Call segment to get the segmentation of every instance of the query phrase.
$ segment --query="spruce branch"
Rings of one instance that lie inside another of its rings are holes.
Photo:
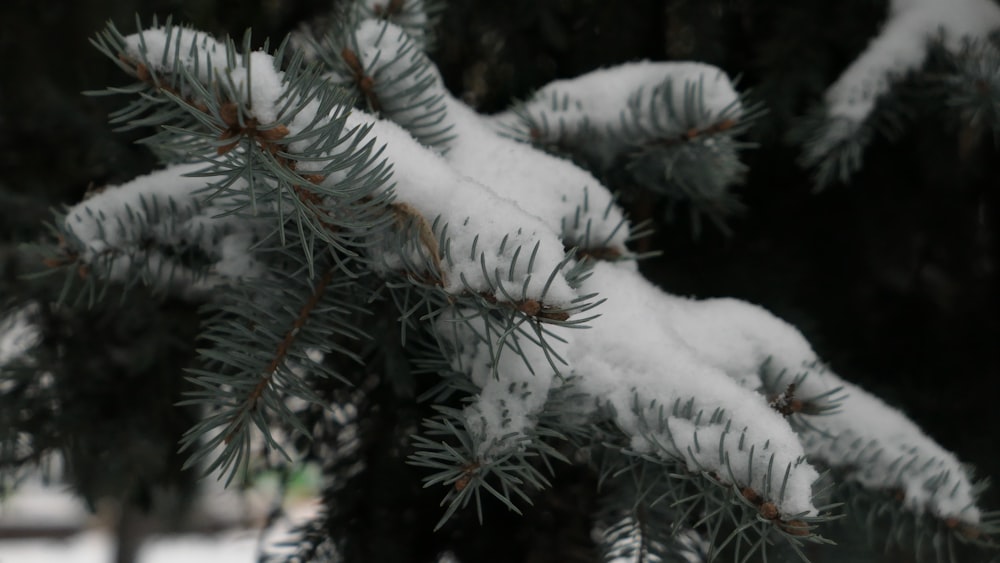
[[[920,69],[928,59],[928,54],[937,49],[958,54],[968,41],[985,40],[989,34],[1000,27],[1000,9],[990,0],[960,0],[953,2],[934,0],[894,0],[889,3],[889,19],[868,46],[826,91],[822,106],[804,118],[792,139],[803,144],[802,165],[813,169],[817,188],[823,188],[837,181],[844,182],[860,168],[864,150],[876,132],[895,129],[899,122],[899,108],[891,98],[904,79]]]
[[[368,338],[357,326],[358,316],[366,312],[359,299],[357,282],[343,275],[333,257],[317,258],[324,267],[323,275],[311,279],[302,275],[308,270],[304,263],[285,263],[288,273],[275,279],[263,278],[245,282],[241,290],[215,306],[205,325],[203,338],[213,346],[200,352],[206,364],[191,370],[192,380],[199,388],[184,403],[204,406],[209,414],[185,436],[182,447],[192,451],[188,466],[205,463],[207,472],[228,473],[227,482],[249,461],[252,428],[256,427],[263,435],[267,447],[287,456],[285,448],[273,438],[271,426],[278,423],[305,437],[310,434],[286,403],[290,396],[313,404],[322,401],[311,388],[309,376],[332,378],[348,384],[332,358],[360,362],[352,343]]]
[[[349,41],[367,75],[377,77],[372,84],[373,92],[385,104],[384,116],[398,123],[419,140],[443,155],[448,164],[460,172],[475,178],[503,196],[516,200],[525,211],[543,218],[550,227],[558,225],[565,248],[596,249],[606,255],[628,256],[625,242],[629,237],[629,223],[609,192],[590,174],[573,165],[497,135],[485,121],[446,90],[439,73],[425,53],[416,49],[403,30],[384,21],[362,20],[340,41]],[[331,39],[320,48],[323,59],[334,76],[338,75],[340,44]],[[534,189],[535,181],[549,186],[547,193]],[[390,108],[386,100],[393,100]]]
[[[674,203],[689,202],[696,228],[701,214],[705,214],[725,230],[723,219],[742,208],[728,190],[741,180],[747,168],[739,160],[739,152],[752,145],[736,140],[762,113],[760,105],[747,105],[744,95],[737,94],[728,78],[716,68],[696,63],[661,63],[641,62],[598,71],[573,79],[553,82],[511,109],[491,118],[494,127],[503,134],[557,154],[580,158],[588,167],[606,172],[624,165],[633,180],[646,189],[665,196]]]
[[[971,128],[983,128],[988,127],[993,130],[994,139],[1000,138],[1000,86],[1000,49],[998,45],[999,38],[995,32],[987,38],[965,40],[961,49],[948,60],[950,67],[939,79],[948,92],[947,104],[959,111],[963,121]]]

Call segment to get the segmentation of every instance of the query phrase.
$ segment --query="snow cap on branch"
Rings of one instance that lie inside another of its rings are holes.
[[[590,174],[572,163],[495,134],[482,118],[446,90],[437,70],[423,52],[417,50],[402,29],[382,21],[366,20],[359,24],[354,34],[359,62],[366,75],[372,78],[371,91],[378,100],[382,115],[399,123],[419,139],[428,139],[422,134],[430,123],[436,132],[429,144],[442,152],[448,163],[460,173],[476,179],[504,197],[517,201],[522,208],[554,228],[558,228],[566,246],[605,247],[624,255],[629,230],[622,211],[614,202],[609,190]]]
[[[794,384],[793,395],[806,412],[791,417],[810,460],[845,472],[847,477],[875,490],[902,491],[907,507],[916,512],[929,512],[941,518],[954,517],[974,525],[980,518],[972,483],[967,472],[953,454],[943,449],[901,413],[860,388],[847,382],[822,367],[816,354],[798,330],[760,307],[735,299],[689,300],[669,295],[649,303],[649,314],[655,318],[668,319],[677,336],[708,364],[722,371],[745,387],[760,389],[765,395],[777,396]]]
[[[498,301],[533,299],[553,305],[568,305],[575,295],[560,271],[566,264],[566,255],[558,234],[537,216],[522,209],[517,203],[498,194],[488,187],[458,173],[439,156],[417,142],[405,130],[390,122],[376,119],[359,111],[348,116],[348,127],[371,126],[371,133],[392,155],[392,189],[396,201],[411,206],[434,231],[439,261],[444,269],[444,288],[453,294],[465,291],[492,293]],[[385,257],[390,265],[396,262],[390,257]],[[500,286],[505,290],[493,293]]]
[[[788,423],[756,391],[743,387],[685,342],[679,327],[672,326],[672,319],[659,313],[664,301],[673,299],[637,273],[608,263],[597,263],[581,289],[608,295],[608,301],[600,308],[601,316],[592,322],[593,328],[578,333],[569,354],[581,388],[615,413],[617,424],[631,437],[634,449],[684,461],[689,470],[711,472],[723,481],[752,489],[775,504],[784,516],[817,514],[812,502],[812,486],[819,474],[805,460],[805,452]]]
[[[930,40],[940,36],[948,50],[958,50],[964,38],[981,38],[1000,26],[1000,7],[990,0],[893,0],[890,5],[889,18],[880,33],[827,91],[826,97],[829,118],[859,123],[868,118],[879,98],[889,91],[893,81],[920,67],[926,59]]]

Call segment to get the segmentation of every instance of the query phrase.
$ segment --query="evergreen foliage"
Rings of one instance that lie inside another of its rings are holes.
[[[94,192],[54,217],[48,242],[24,251],[46,265],[36,293],[3,303],[9,320],[41,331],[37,342],[0,361],[0,476],[4,482],[56,451],[64,455],[77,489],[89,499],[111,494],[142,504],[165,482],[190,487],[192,471],[239,483],[262,467],[317,460],[324,472],[323,511],[301,530],[292,561],[367,561],[501,560],[524,555],[476,545],[477,535],[500,521],[524,533],[536,526],[566,534],[548,560],[663,561],[825,560],[852,518],[884,533],[879,545],[949,562],[989,556],[1000,519],[979,504],[983,487],[965,466],[894,408],[828,370],[799,331],[755,305],[732,299],[693,300],[665,293],[639,271],[653,201],[689,208],[694,229],[705,214],[720,227],[741,207],[734,191],[749,173],[743,152],[765,107],[711,63],[628,62],[549,84],[502,112],[485,117],[451,94],[431,57],[447,7],[433,1],[349,2],[277,45],[256,49],[249,31],[239,42],[155,18],[127,35],[111,24],[92,41],[133,83],[96,93],[129,97],[110,120],[122,130],[153,131],[141,141],[160,159],[160,170]],[[821,186],[853,177],[875,132],[899,128],[906,85],[939,84],[924,105],[949,108],[974,130],[997,133],[997,41],[987,33],[1000,25],[1000,8],[973,0],[943,20],[939,3],[894,1],[883,33],[828,92],[825,105],[798,124],[804,162]],[[82,358],[67,357],[61,342],[86,338],[86,322],[117,331],[163,330],[158,349],[136,349],[127,338],[94,385],[143,400],[112,420],[144,419],[115,429],[70,427],[88,419],[101,426],[113,418],[73,411],[121,406],[101,393],[62,384]],[[113,446],[142,441],[128,430],[158,424],[154,467]],[[121,465],[141,481],[118,489],[118,472],[90,473],[102,464]],[[159,303],[189,311],[182,328],[158,317]],[[904,41],[910,59],[887,61],[879,46]],[[927,27],[935,22],[955,36],[928,45]],[[927,58],[928,73],[890,88],[897,74],[918,70]],[[109,311],[130,311],[133,326]]]

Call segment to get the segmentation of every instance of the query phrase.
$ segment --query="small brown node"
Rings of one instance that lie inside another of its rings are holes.
[[[980,529],[974,526],[968,525],[961,525],[959,528],[959,533],[967,539],[974,540],[979,539],[981,533]]]
[[[800,520],[792,520],[790,521],[781,523],[781,528],[788,534],[796,536],[806,536],[810,534],[809,526],[804,522]]]
[[[478,470],[480,466],[478,462],[473,462],[462,467],[463,472],[460,478],[454,483],[455,490],[459,492],[463,491],[470,483],[473,477]]]
[[[791,382],[782,394],[774,397],[770,400],[769,405],[775,410],[784,416],[789,416],[795,413],[801,412],[805,408],[805,404],[802,400],[795,398],[796,384]]]
[[[763,500],[757,491],[756,491],[750,487],[744,487],[741,492],[742,496],[750,502],[756,505],[760,505]]]
[[[773,503],[769,502],[765,502],[760,505],[759,510],[760,515],[764,518],[770,520],[774,520],[778,517],[779,513],[777,507]]]
[[[420,241],[429,253],[434,267],[432,279],[436,276],[435,283],[442,286],[447,285],[446,275],[442,266],[439,244],[431,225],[418,209],[404,202],[397,202],[390,205],[395,217],[397,227],[405,227],[408,221],[414,221],[418,229],[418,234]]]
[[[381,105],[375,93],[375,82],[373,78],[366,74],[359,58],[355,52],[349,48],[343,48],[340,55],[347,65],[353,76],[358,88],[365,97],[372,109],[377,112],[381,110]]]
[[[570,317],[570,313],[563,311],[549,311],[543,310],[535,315],[538,318],[549,320],[558,321],[567,321]]]
[[[270,143],[272,143],[283,138],[289,134],[288,128],[284,124],[280,124],[264,130],[258,130],[256,131],[259,137]]]
[[[965,538],[972,540],[978,539],[981,532],[978,528],[969,524],[963,522],[955,517],[950,517],[944,520],[944,525],[948,528],[956,531]]]
[[[266,129],[258,129],[258,122],[255,117],[246,119],[240,125],[240,109],[238,103],[229,101],[219,105],[219,117],[226,127],[219,136],[220,141],[232,140],[232,142],[217,147],[217,154],[222,155],[227,153],[239,145],[239,139],[245,136],[254,139],[260,147],[273,155],[277,154],[282,148],[277,142],[289,134],[289,129],[282,123]]]
[[[623,254],[621,250],[613,247],[599,247],[595,248],[580,249],[577,254],[582,257],[602,261],[610,261],[619,259]]]
[[[49,268],[55,268],[63,266],[70,262],[67,259],[62,257],[58,258],[49,257],[42,260],[43,265]]]
[[[150,82],[152,78],[151,72],[149,70],[147,66],[141,63],[137,63],[135,67],[136,76],[140,80],[144,82]]]
[[[232,129],[239,129],[239,107],[237,103],[233,102],[226,102],[221,105],[219,111],[220,117],[227,126]]]
[[[517,309],[522,312],[530,316],[535,316],[540,314],[542,310],[541,304],[536,300],[532,299],[528,299],[523,301],[518,304]]]
[[[292,188],[302,203],[311,203],[315,205],[322,203],[322,198],[317,194],[306,189],[297,185]]]
[[[384,6],[380,3],[375,4],[373,11],[377,18],[386,18],[401,13],[406,0],[390,0],[387,6],[383,7]]]
[[[363,75],[363,69],[356,53],[348,47],[341,50],[341,58],[344,60],[348,67],[355,76]]]
[[[733,119],[727,119],[718,123],[715,127],[716,131],[722,132],[731,129],[736,125],[737,121]]]

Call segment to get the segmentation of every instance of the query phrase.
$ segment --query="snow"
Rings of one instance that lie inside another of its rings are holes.
[[[445,156],[456,169],[477,179],[518,202],[533,214],[542,218],[547,224],[558,227],[566,246],[586,248],[608,248],[627,255],[625,242],[631,232],[624,213],[615,203],[611,192],[589,173],[568,161],[533,149],[529,146],[497,135],[482,123],[471,109],[458,100],[450,99],[448,105],[449,119],[454,125],[455,140],[449,143],[449,149]]]
[[[402,29],[384,21],[369,19],[360,22],[354,32],[358,59],[366,73],[373,79],[382,113],[397,123],[403,124],[413,136],[425,144],[432,144],[448,134],[446,124],[441,122],[445,107],[445,91],[440,85],[440,77],[435,67],[427,58],[410,35]],[[340,78],[350,88],[356,77],[348,76]]]
[[[558,226],[565,245],[589,248],[607,247],[625,253],[625,242],[630,232],[623,212],[614,202],[610,191],[589,173],[566,160],[535,150],[524,144],[499,136],[471,109],[447,91],[437,70],[422,52],[415,50],[402,29],[387,23],[368,20],[360,23],[354,35],[360,49],[359,58],[366,71],[375,78],[374,87],[380,99],[396,100],[395,105],[383,108],[383,115],[401,124],[419,139],[425,126],[419,114],[435,116],[442,111],[440,128],[447,128],[449,137],[434,146],[455,170],[488,186],[501,195],[517,202],[522,209],[540,218],[549,226]]]
[[[750,486],[772,500],[784,515],[813,514],[811,485],[818,477],[816,470],[804,462],[805,452],[788,423],[768,405],[763,396],[741,385],[684,340],[684,333],[664,308],[678,302],[636,272],[607,263],[596,263],[582,290],[597,291],[609,300],[600,307],[601,316],[591,322],[592,328],[578,333],[570,353],[581,389],[616,412],[617,422],[627,434],[634,436],[633,448],[684,461],[690,471],[712,470],[726,481],[735,476],[739,486]],[[671,413],[677,405],[691,404],[692,414]],[[657,428],[660,407],[665,408],[666,427]],[[784,483],[785,468],[790,468],[788,480]],[[769,482],[767,467],[774,463]],[[693,307],[697,303],[689,300],[685,304]],[[720,416],[711,417],[718,409]]]
[[[175,537],[156,537],[149,539],[140,551],[137,563],[174,563],[181,560],[187,563],[252,563],[257,560],[259,534],[254,531],[239,531],[210,536],[195,535]],[[58,561],[62,563],[106,563],[113,560],[114,542],[108,534],[94,530],[59,540],[45,540],[29,539],[0,541],[0,561],[7,563],[42,563]]]
[[[955,456],[933,441],[900,412],[853,384],[838,380],[848,398],[838,413],[814,419],[815,429],[804,431],[803,441],[810,456],[831,466],[850,469],[849,478],[871,489],[898,490],[903,493],[905,506],[917,513],[929,512],[940,518],[952,518],[974,525],[980,522],[982,514],[976,503],[976,498],[967,470]]]
[[[926,59],[929,41],[940,36],[948,50],[958,50],[963,38],[982,38],[1000,26],[1000,8],[990,0],[892,0],[888,19],[880,33],[827,91],[826,97],[829,118],[843,119],[850,123],[859,124],[871,114],[879,97],[888,92],[893,82],[908,72],[918,69]]]
[[[569,145],[607,167],[615,157],[630,147],[652,139],[680,138],[691,130],[705,130],[727,119],[737,120],[743,114],[740,99],[727,75],[717,67],[697,62],[665,62],[639,61],[593,71],[572,79],[554,81],[538,91],[527,100],[488,119],[494,129],[517,139],[545,144]]]
[[[227,530],[210,534],[185,533],[168,535],[156,534],[148,536],[140,547],[137,563],[173,563],[180,560],[189,563],[251,563],[257,560],[262,546],[270,553],[284,553],[287,548],[278,544],[294,539],[293,528],[317,516],[320,500],[315,497],[283,499],[284,514],[264,535],[256,526],[265,521],[275,502],[277,490],[268,491],[263,479],[243,493],[226,490],[216,481],[204,480],[202,493],[195,501],[194,513],[187,522],[197,529],[199,521],[213,526],[231,524]],[[14,494],[0,503],[0,527],[34,528],[43,533],[47,530],[78,529],[78,533],[59,539],[37,538],[17,538],[0,540],[0,563],[38,563],[54,561],[73,563],[106,563],[113,560],[115,541],[110,531],[102,527],[102,521],[111,519],[110,515],[100,512],[96,516],[88,511],[80,500],[58,485],[43,486],[36,476],[23,483]]]
[[[0,318],[0,367],[20,357],[34,346],[41,337],[40,329],[32,322],[32,318],[38,311],[38,304],[29,304],[15,310]]]
[[[199,174],[206,166],[200,163],[176,164],[117,186],[112,186],[69,209],[63,222],[64,231],[73,243],[80,260],[88,264],[109,264],[108,271],[112,280],[129,280],[136,269],[156,285],[193,296],[201,294],[230,279],[261,274],[261,266],[249,256],[249,249],[266,229],[262,222],[234,214],[222,215],[233,198],[223,195],[210,203],[206,201],[216,177]],[[196,246],[216,261],[206,276],[189,268],[162,252],[161,248],[181,249],[189,245]],[[239,180],[231,188],[238,189],[246,183]]]
[[[532,419],[542,410],[556,377],[568,375],[558,371],[566,365],[558,358],[566,358],[572,331],[560,331],[559,337],[546,339],[547,347],[535,342],[540,337],[532,332],[532,324],[521,321],[519,327],[500,327],[509,330],[509,334],[497,335],[496,330],[473,310],[457,310],[437,322],[437,330],[455,352],[452,357],[452,367],[455,371],[467,374],[480,391],[476,401],[465,410],[466,426],[474,436],[480,436],[475,454],[481,459],[488,460],[496,454],[504,454],[510,447],[510,437],[515,442],[533,427]]]
[[[516,203],[461,175],[395,125],[355,111],[348,116],[347,132],[369,127],[380,145],[387,142],[393,154],[393,197],[419,211],[428,224],[437,225],[445,289],[451,293],[487,292],[499,299],[536,299],[554,305],[568,304],[574,296],[562,276],[549,277],[562,265],[565,254],[561,240],[544,221],[522,210]],[[178,60],[211,91],[223,75],[263,127],[274,126],[279,118],[279,101],[288,89],[269,55],[259,52],[237,57],[236,65],[249,64],[249,68],[226,71],[223,45],[189,30],[156,28],[125,38],[131,55],[145,58],[157,71],[169,71]],[[141,177],[118,189],[110,190],[72,210],[66,224],[85,245],[84,260],[92,260],[108,249],[139,241],[139,230],[147,228],[147,217],[133,211],[138,199],[177,206],[176,217],[181,223],[196,213],[207,179],[183,176],[199,169],[197,163],[172,168],[162,173]],[[245,235],[225,238],[222,248],[211,249],[221,255],[221,273],[246,273],[256,262],[237,256],[251,238]],[[318,106],[314,101],[293,116],[288,126],[293,141],[288,146],[289,153],[308,152],[315,139],[295,137],[316,121]],[[196,286],[191,273],[164,266],[162,260],[150,256],[151,268],[163,283],[176,284],[175,277]],[[363,174],[355,168],[330,172],[321,184],[334,191],[340,183]],[[319,171],[340,153],[333,152],[299,163],[299,173]],[[401,256],[382,255],[381,260],[388,269],[406,262]],[[116,260],[116,275],[124,277],[131,262],[124,258]],[[327,118],[334,119],[345,110],[335,106]],[[246,187],[237,182],[229,191],[236,192]],[[435,254],[438,249],[425,249],[428,254]],[[242,148],[232,151],[238,159]],[[253,88],[246,96],[247,81]],[[177,228],[168,220],[168,229]]]
[[[565,257],[563,245],[556,232],[540,218],[523,210],[518,204],[455,170],[436,154],[421,145],[404,130],[391,122],[375,119],[361,111],[349,115],[348,127],[371,126],[371,135],[392,154],[392,187],[395,198],[417,209],[429,223],[436,225],[443,264],[446,268],[445,290],[455,294],[467,291],[492,293],[500,302],[515,299],[536,299],[552,305],[567,305],[575,296],[565,279],[558,275],[549,283],[550,274],[559,268]]]
[[[845,381],[821,366],[819,359],[798,330],[759,307],[734,299],[690,300],[667,295],[650,304],[647,309],[654,318],[669,320],[678,338],[689,345],[703,360],[726,373],[744,387],[759,388],[762,383],[758,374],[762,364],[772,379],[785,372],[788,382],[797,375],[805,375],[797,384],[796,396],[805,399],[836,393],[842,399],[834,413],[809,417],[809,426],[799,430],[805,450],[811,460],[848,471],[848,478],[874,489],[904,491],[906,506],[917,512],[928,510],[940,517],[954,517],[975,525],[980,519],[969,476],[957,458],[934,442],[900,412],[858,387]]]
[[[232,66],[227,62],[227,46],[205,33],[178,26],[148,29],[125,38],[126,52],[134,61],[141,61],[157,74],[172,73],[179,67],[185,68],[203,84],[220,87],[245,107],[251,108],[252,116],[266,124],[277,122],[280,106],[279,99],[284,89],[282,83],[284,74],[276,69],[272,57],[260,51],[237,56]],[[181,92],[189,96],[193,92]]]

